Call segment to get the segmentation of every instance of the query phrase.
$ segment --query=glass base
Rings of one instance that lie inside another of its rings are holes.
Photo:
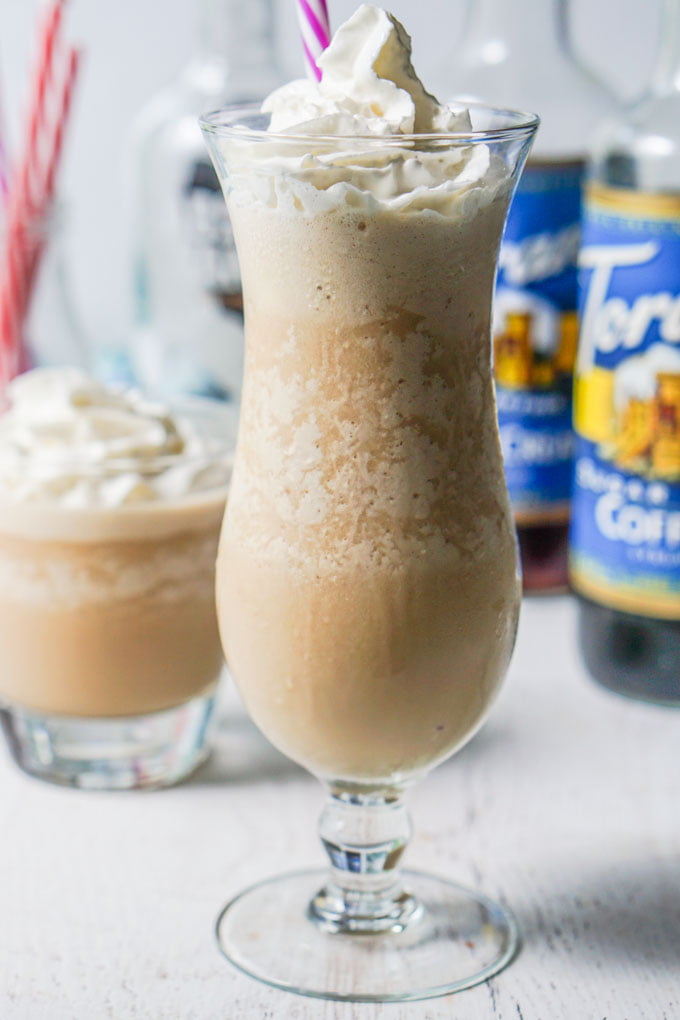
[[[404,930],[380,935],[329,933],[311,920],[309,905],[329,876],[322,869],[281,875],[251,887],[229,902],[217,920],[217,938],[222,953],[242,971],[270,985],[303,995],[334,1000],[376,1002],[419,1000],[470,988],[492,977],[512,960],[520,944],[514,917],[483,896],[442,879],[410,871],[403,872],[404,886],[419,904]]]
[[[214,695],[210,694],[199,697],[170,710],[140,716],[100,719],[47,716],[13,706],[2,706],[0,720],[13,757],[22,770],[45,781],[91,790],[121,790],[161,787],[173,784],[189,775],[207,756],[206,732],[213,711]]]

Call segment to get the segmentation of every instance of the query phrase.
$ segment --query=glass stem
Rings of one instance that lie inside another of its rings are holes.
[[[398,866],[412,832],[410,820],[400,791],[360,793],[331,789],[319,823],[319,834],[330,859],[331,871],[328,882],[309,904],[309,917],[327,932],[366,933],[401,932],[419,912],[417,900],[403,889]]]

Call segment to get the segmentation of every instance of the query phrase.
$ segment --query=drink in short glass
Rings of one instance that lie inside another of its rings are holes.
[[[41,369],[25,374],[10,385],[10,408],[0,420],[0,646],[3,650],[0,689],[4,730],[19,766],[41,778],[81,787],[103,789],[166,785],[187,775],[206,755],[206,730],[223,661],[218,636],[214,596],[214,564],[230,469],[229,432],[223,409],[201,402],[188,403],[179,417],[137,395],[108,389],[74,369]]]

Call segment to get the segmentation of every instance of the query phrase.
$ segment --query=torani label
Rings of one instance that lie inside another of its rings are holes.
[[[576,434],[575,475],[570,561],[573,586],[583,595],[612,608],[652,617],[680,619],[680,195],[657,195],[592,185],[588,191],[584,221],[580,277],[582,326],[578,357],[574,412]]]
[[[543,524],[568,520],[572,477],[573,437],[571,419],[572,377],[578,337],[577,309],[577,260],[580,230],[582,164],[576,161],[567,163],[531,163],[526,167],[513,201],[501,249],[494,309],[494,360],[499,423],[507,483],[518,524]]]

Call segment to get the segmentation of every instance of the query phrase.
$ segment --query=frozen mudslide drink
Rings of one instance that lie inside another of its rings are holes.
[[[416,970],[370,973],[353,962],[304,974],[311,960],[255,959],[238,944],[238,928],[278,893],[263,886],[226,909],[219,929],[224,952],[246,970],[283,986],[340,998],[410,998],[454,988],[488,975],[508,958],[511,935],[507,921],[493,917],[473,899],[476,949],[435,966],[424,902],[429,895],[445,903],[452,887],[405,892],[393,872],[408,834],[399,791],[466,741],[483,720],[508,664],[515,635],[520,595],[513,529],[498,440],[490,355],[490,308],[498,246],[514,181],[536,126],[531,116],[483,109],[472,112],[446,109],[424,90],[410,64],[410,40],[396,20],[377,8],[363,7],[338,32],[322,59],[322,83],[295,82],[270,96],[258,116],[230,110],[207,118],[203,127],[225,188],[242,270],[247,346],[240,438],[218,560],[218,617],[227,658],[252,717],[276,746],[330,784],[331,800],[320,825],[335,873],[297,923],[342,934],[329,951],[362,955],[352,932],[390,932],[389,952],[399,951],[394,933],[424,924],[422,970],[413,945],[405,949]],[[318,876],[283,880],[298,895],[317,892]],[[257,932],[267,931],[266,910]]]
[[[233,671],[253,718],[282,750],[320,776],[373,785],[403,780],[447,755],[478,727],[507,665],[515,633],[519,594],[513,532],[502,474],[488,345],[489,298],[504,202],[489,188],[443,198],[436,215],[386,200],[376,209],[366,200],[323,209],[328,195],[300,194],[309,210],[234,207],[233,217],[248,300],[248,361],[242,417],[243,437],[220,553],[217,596],[223,637]]]
[[[220,411],[195,404],[191,420],[175,420],[167,411],[133,394],[109,390],[75,370],[37,370],[17,379],[10,387],[11,408],[0,418],[0,688],[6,733],[19,764],[46,779],[98,788],[157,785],[176,780],[193,768],[205,755],[205,731],[222,662],[213,592],[215,559],[229,469]]]

